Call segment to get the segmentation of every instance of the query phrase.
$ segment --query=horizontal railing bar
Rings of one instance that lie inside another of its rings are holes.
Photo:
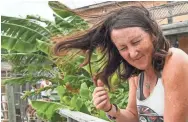
[[[67,109],[60,109],[58,113],[62,116],[68,118],[72,118],[72,119],[77,121],[80,122],[108,122],[108,121],[95,117],[81,112],[75,111],[71,111]]]

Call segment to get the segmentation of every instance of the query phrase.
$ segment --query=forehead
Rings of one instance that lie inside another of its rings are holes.
[[[141,36],[145,33],[147,33],[143,30],[141,29],[143,28],[137,27],[128,27],[130,28],[117,29],[113,29],[111,33],[111,38],[114,43],[116,40],[122,40],[123,38],[124,42],[126,40],[130,40],[137,37]]]

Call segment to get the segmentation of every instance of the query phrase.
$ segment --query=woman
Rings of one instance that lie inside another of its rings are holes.
[[[85,50],[87,50],[89,59],[95,48],[100,47],[104,55],[103,59],[106,59],[106,63],[102,71],[93,79],[97,85],[93,93],[93,101],[96,108],[105,111],[110,119],[114,119],[118,122],[170,122],[185,122],[188,118],[188,66],[188,55],[180,49],[170,48],[169,42],[165,38],[161,30],[155,20],[153,20],[147,9],[143,7],[133,6],[123,8],[112,12],[97,25],[86,33],[83,34],[58,43],[55,48],[55,52],[58,56],[61,51],[71,48],[75,48]],[[107,92],[104,87],[104,84],[108,86],[108,78],[117,70],[119,77],[129,81],[129,100],[126,109],[119,109],[115,104],[111,104]],[[120,70],[120,64],[123,65],[123,70]]]
[[[46,101],[50,101],[49,97],[51,94],[51,90],[49,89],[47,90],[45,90],[41,92],[42,99]],[[48,80],[45,79],[41,81],[40,88],[44,88],[52,85],[52,83]]]

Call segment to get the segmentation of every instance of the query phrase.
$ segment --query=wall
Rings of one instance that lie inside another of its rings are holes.
[[[186,35],[182,35],[178,37],[179,47],[181,49],[187,53],[188,55],[188,34]]]
[[[104,14],[112,10],[118,9],[120,6],[123,7],[133,5],[137,5],[141,4],[145,6],[146,8],[155,7],[153,6],[158,6],[162,5],[167,4],[167,1],[144,1],[140,2],[136,1],[137,2],[133,1],[131,2],[130,1],[126,1],[122,2],[116,2],[118,3],[112,2],[109,4],[105,3],[89,6],[84,8],[76,9],[75,12],[76,10],[79,14],[84,15],[84,19],[90,23],[92,24],[90,25],[94,24],[99,21],[99,18],[96,18],[102,16],[102,14]],[[177,38],[179,42],[179,47],[187,53],[188,53],[188,34],[186,35],[175,35]],[[183,15],[181,16],[177,16],[172,18],[173,23],[179,22],[186,21],[188,20],[188,15]],[[164,19],[160,19],[156,21],[160,24],[159,25],[169,24],[168,23],[168,19],[166,18]]]
[[[158,6],[168,3],[165,1],[146,1],[138,2],[132,1],[134,2],[125,1],[124,2],[120,2],[116,3],[112,2],[111,4],[107,5],[106,4],[106,3],[99,4],[90,6],[88,7],[78,9],[74,10],[76,11],[80,14],[83,15],[85,20],[93,24],[99,21],[98,20],[98,19],[91,17],[93,18],[85,17],[87,16],[91,16],[89,17],[93,16],[98,17],[102,16],[102,14],[104,14],[112,10],[119,9],[117,8],[128,6],[135,5],[139,5],[141,4],[147,8],[154,7],[154,6]]]

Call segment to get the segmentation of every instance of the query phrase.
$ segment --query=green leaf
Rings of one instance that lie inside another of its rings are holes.
[[[80,113],[81,112],[88,114],[91,114],[88,109],[88,105],[87,107],[84,103],[80,109]]]
[[[1,36],[1,41],[2,39],[1,44],[2,48],[9,50],[12,50],[13,49],[16,42],[17,42],[17,38],[5,36]]]
[[[73,96],[73,98],[71,100],[71,107],[75,108],[76,110],[80,110],[81,106],[82,108],[83,103],[81,99],[82,98],[76,97],[78,96]]]
[[[80,93],[81,97],[86,98],[84,99],[89,99],[89,90],[87,85],[84,81],[84,83],[82,83],[80,89]]]
[[[66,75],[63,80],[64,80],[65,84],[67,82],[76,82],[78,77],[77,77],[73,75]]]
[[[56,112],[58,110],[62,108],[64,108],[66,107],[58,103],[53,102],[39,101],[31,101],[32,106],[36,111],[39,116],[44,119],[51,120],[53,116]]]
[[[52,47],[52,44],[42,41],[37,39],[37,48],[41,51],[47,54],[50,54],[50,47]]]
[[[50,122],[64,122],[66,121],[66,118],[64,118],[59,114],[58,113],[54,113],[52,117]],[[63,121],[63,120],[64,120],[65,121]]]
[[[59,96],[63,96],[66,92],[66,90],[64,86],[58,86],[56,89],[58,93]]]
[[[65,30],[64,33],[65,35],[71,33],[69,32],[73,32],[73,30],[83,30],[88,28],[89,27],[87,23],[82,18],[78,16],[69,9],[64,5],[59,2],[55,1],[49,1],[49,5],[52,10],[54,11],[55,21],[56,21],[56,25],[64,29]]]
[[[63,101],[63,97],[65,96],[63,96],[66,92],[66,90],[64,86],[59,86],[56,88],[58,95],[59,97],[60,95],[60,100],[62,104]]]
[[[63,96],[62,100],[64,103],[62,104],[71,105],[71,101],[70,103],[71,99],[69,96]]]
[[[43,35],[50,36],[51,34],[48,29],[47,29],[43,27],[38,24],[35,23],[28,19],[17,18],[15,17],[1,16],[1,22],[4,23],[14,23],[18,25],[24,25],[24,26],[32,29],[38,32]]]
[[[111,78],[110,82],[110,86],[114,88],[118,88],[118,87],[120,83],[120,79],[118,77],[117,73],[114,73]]]
[[[108,120],[108,119],[105,112],[100,110],[99,111],[99,118],[101,118],[107,120]]]
[[[47,29],[41,26],[26,19],[22,19],[13,17],[2,16],[1,24],[2,28],[1,30],[2,46],[4,48],[11,51],[12,50],[16,51],[21,52],[29,53],[38,51],[37,46],[38,45],[36,41],[36,39],[38,39],[44,41],[48,41],[51,34],[50,33]],[[39,47],[41,46],[40,44]],[[45,51],[47,52],[46,49]]]
[[[21,39],[15,38],[16,37],[5,36],[1,36],[2,40],[2,47],[8,50],[14,50],[20,52],[26,53],[35,52],[37,51],[36,44],[34,43],[26,42]]]
[[[36,43],[31,43],[20,40],[16,42],[14,46],[13,50],[24,53],[29,53],[38,51],[37,50]]]
[[[26,78],[22,77],[18,77],[20,78],[15,78],[7,79],[3,80],[3,84],[24,84],[26,82]]]
[[[44,35],[43,35],[35,30],[34,30],[31,28],[29,28],[23,25],[19,25],[15,23],[8,23],[5,21],[6,22],[1,22],[2,28],[1,33],[2,31],[2,35],[6,35],[4,36],[8,35],[12,37],[16,37],[16,38],[24,40],[28,42],[32,42],[36,41],[37,37],[39,39],[46,39],[44,40],[49,39]]]

